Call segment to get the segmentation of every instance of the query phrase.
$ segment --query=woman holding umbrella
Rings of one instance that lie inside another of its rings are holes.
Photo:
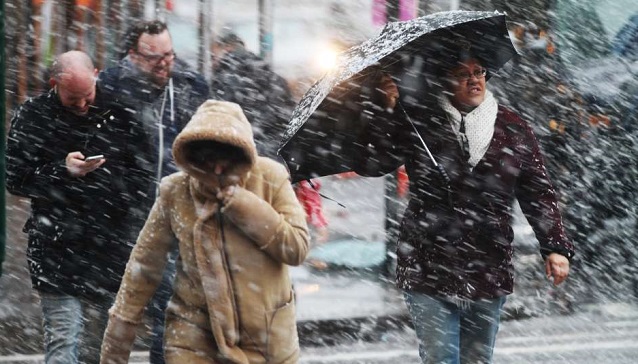
[[[569,272],[569,261],[574,253],[573,246],[565,234],[554,189],[549,181],[537,141],[529,125],[513,112],[501,106],[486,88],[486,78],[490,75],[480,57],[468,46],[461,47],[456,44],[453,51],[447,50],[433,59],[446,59],[434,66],[434,79],[428,95],[406,97],[387,74],[382,75],[377,84],[377,103],[385,107],[387,111],[377,111],[369,121],[365,142],[368,147],[361,156],[364,160],[389,155],[404,161],[410,180],[410,200],[401,225],[397,251],[397,284],[403,291],[420,343],[420,353],[423,363],[491,363],[500,314],[507,295],[513,292],[512,231],[510,224],[513,204],[517,198],[540,243],[540,251],[545,261],[546,274],[556,286],[565,280]]]

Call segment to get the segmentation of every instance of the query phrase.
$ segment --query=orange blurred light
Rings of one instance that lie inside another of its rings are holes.
[[[93,5],[93,0],[76,0],[76,6],[83,6],[89,8],[91,8]]]

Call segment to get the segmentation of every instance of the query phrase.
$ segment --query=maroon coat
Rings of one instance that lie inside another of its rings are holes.
[[[412,128],[403,121],[393,137],[391,154],[404,160],[410,180],[410,201],[401,223],[398,250],[397,284],[402,289],[431,294],[473,299],[503,296],[513,291],[512,239],[511,215],[513,202],[517,198],[540,243],[542,257],[555,251],[571,259],[574,253],[572,244],[566,236],[559,211],[555,192],[549,180],[536,139],[529,125],[514,113],[503,107],[499,107],[493,138],[487,152],[471,172],[463,157],[460,146],[444,113],[438,106],[408,111],[433,155],[446,170],[451,180],[449,188],[430,160],[414,132],[405,132]],[[389,151],[381,146],[375,150],[379,159]]]

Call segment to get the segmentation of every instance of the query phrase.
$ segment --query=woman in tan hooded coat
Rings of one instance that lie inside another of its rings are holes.
[[[299,355],[294,299],[287,266],[301,264],[308,253],[308,235],[304,212],[297,200],[284,167],[272,160],[257,156],[250,125],[239,106],[233,103],[209,100],[202,104],[189,123],[178,136],[173,147],[175,162],[183,170],[163,179],[159,195],[133,250],[109,320],[102,347],[101,363],[126,363],[145,307],[159,283],[171,243],[178,241],[180,254],[174,286],[174,293],[168,305],[165,336],[165,354],[167,363],[296,363]]]

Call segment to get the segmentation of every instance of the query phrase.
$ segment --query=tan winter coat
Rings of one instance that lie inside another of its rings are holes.
[[[296,363],[299,353],[294,300],[287,265],[300,265],[308,253],[308,235],[304,212],[297,201],[284,166],[269,159],[257,156],[249,124],[239,106],[232,103],[209,100],[202,105],[176,140],[173,149],[175,160],[183,171],[162,180],[159,196],[131,254],[123,280],[110,316],[102,348],[102,363],[126,363],[135,335],[135,328],[141,322],[144,309],[159,284],[171,244],[176,238],[179,243],[179,256],[173,296],[168,304],[165,337],[166,363]],[[184,152],[190,141],[211,140],[240,147],[246,155],[246,162],[234,166],[230,172],[220,178],[189,163]],[[217,189],[231,183],[233,174],[239,179],[235,192],[219,214],[219,203],[216,197]]]

